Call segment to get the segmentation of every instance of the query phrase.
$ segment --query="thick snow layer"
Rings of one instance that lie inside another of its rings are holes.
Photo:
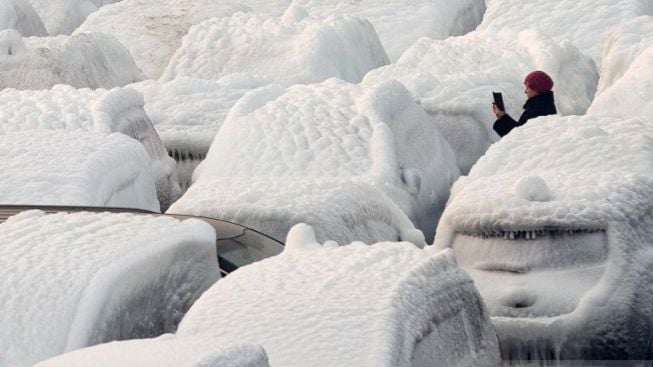
[[[312,14],[323,16],[347,14],[369,20],[373,24],[388,55],[391,60],[397,60],[405,50],[421,37],[427,37],[435,39],[444,39],[450,36],[461,35],[471,31],[481,22],[485,8],[484,1],[472,0],[453,1],[443,0],[434,1],[430,0],[393,0],[389,1],[367,0],[358,1],[324,0],[298,0],[294,2],[303,5]]]
[[[493,32],[512,32],[530,29],[535,29],[552,38],[559,41],[566,40],[570,41],[583,52],[591,57],[600,67],[605,37],[607,33],[617,25],[630,22],[633,18],[644,15],[653,15],[653,3],[649,0],[625,0],[621,1],[605,0],[550,0],[537,2],[517,0],[487,0],[487,9],[482,22],[478,29]]]
[[[8,132],[40,129],[51,130],[63,129],[70,130],[84,130],[107,134],[114,132],[120,132],[140,142],[145,148],[151,160],[150,169],[156,184],[157,194],[163,211],[182,194],[176,175],[174,159],[170,158],[143,107],[144,103],[142,94],[130,88],[116,88],[110,91],[104,90],[77,89],[64,85],[58,85],[51,89],[36,91],[8,89],[0,91],[0,134]]]
[[[176,338],[172,335],[167,334],[154,339],[141,339],[108,343],[82,349],[61,355],[35,365],[35,367],[86,367],[90,366],[125,367],[269,367],[267,355],[261,346],[250,344],[239,344],[219,345],[213,344],[211,340],[203,337]]]
[[[67,84],[79,88],[111,88],[143,80],[143,75],[134,62],[127,49],[112,36],[98,33],[51,37],[34,37],[22,38],[17,30],[9,29],[0,32],[0,90],[7,88],[26,89],[48,89],[57,84]]]
[[[372,71],[365,76],[364,83],[373,84],[393,79],[401,81],[416,96],[455,151],[461,172],[466,173],[496,138],[492,125],[496,119],[491,110],[492,91],[502,91],[508,112],[516,118],[523,112],[521,105],[525,102],[523,79],[532,70],[543,70],[550,74],[556,83],[554,89],[558,111],[563,114],[582,114],[588,108],[595,93],[598,75],[592,61],[579,53],[577,49],[568,43],[558,44],[532,31],[525,31],[517,35],[505,33],[499,35],[477,32],[444,40],[420,39],[395,63]]]
[[[27,0],[3,0],[0,4],[0,30],[11,29],[16,29],[21,35],[26,37],[33,36],[47,36],[48,34],[39,16]]]
[[[237,13],[231,17],[211,19],[192,27],[182,42],[161,79],[167,81],[179,77],[214,79],[236,72],[248,72],[260,75],[285,85],[320,82],[333,76],[351,82],[358,82],[370,70],[388,63],[389,61],[372,25],[366,20],[348,16],[331,17],[324,19],[309,16],[305,9],[292,5],[281,17],[269,17],[254,13]]]
[[[632,320],[650,320],[653,315],[651,286],[653,263],[653,208],[650,199],[653,193],[653,125],[649,119],[602,118],[586,116],[548,117],[538,118],[515,130],[491,147],[472,169],[468,177],[459,179],[452,189],[452,196],[438,226],[435,244],[442,248],[453,247],[458,262],[476,281],[498,329],[505,356],[521,358],[608,359],[648,359],[652,326]]]
[[[104,7],[90,15],[86,20],[75,32],[99,32],[111,34],[127,47],[133,56],[136,63],[150,80],[159,78],[165,69],[174,53],[181,45],[181,39],[187,33],[191,26],[214,17],[228,17],[238,11],[246,12],[250,9],[243,5],[212,0],[162,0],[154,2],[150,0],[124,0]]]
[[[204,222],[196,220],[179,221],[173,218],[145,215],[105,213],[46,214],[40,211],[28,211],[12,217],[0,225],[0,341],[3,350],[0,359],[1,366],[29,366],[41,360],[82,347],[117,339],[141,338],[173,331],[185,312],[199,295],[220,277],[216,261],[215,234],[213,228]]]
[[[601,72],[597,94],[601,93],[607,89],[619,79],[625,73],[636,58],[648,48],[653,47],[653,16],[643,16],[631,20],[621,25],[608,34],[605,43]]]
[[[194,183],[189,192],[170,209],[177,213],[198,213],[204,210],[219,211],[222,218],[237,218],[247,222],[263,215],[274,221],[274,215],[260,211],[262,204],[269,200],[269,211],[280,213],[278,228],[287,231],[294,223],[293,218],[328,228],[337,224],[327,217],[313,217],[313,212],[297,212],[296,205],[304,205],[308,208],[333,207],[336,213],[344,210],[358,212],[358,217],[339,219],[351,222],[365,221],[378,216],[371,207],[386,206],[384,195],[399,208],[429,237],[447,199],[450,185],[459,175],[451,148],[434,127],[421,107],[413,101],[413,97],[400,83],[392,81],[369,88],[331,79],[319,84],[293,86],[287,89],[273,84],[246,94],[234,105],[212,144],[207,157],[194,172]],[[378,192],[369,196],[361,208],[345,208],[353,204],[346,197],[365,198],[364,188]],[[395,234],[397,221],[390,221],[391,228]],[[411,229],[401,225],[399,232]],[[196,201],[204,201],[203,210]],[[221,190],[209,189],[218,184]],[[382,212],[397,211],[389,207]],[[344,238],[348,242],[361,238]],[[332,200],[340,196],[339,204]],[[397,240],[395,236],[384,240]]]
[[[323,246],[318,243],[310,226],[301,224],[291,230],[283,253],[240,269],[214,285],[200,297],[183,319],[176,334],[178,338],[203,337],[218,345],[241,341],[263,345],[273,366],[375,366],[495,366],[499,361],[497,341],[483,304],[470,278],[456,266],[451,253],[419,249],[408,243],[380,243],[370,246],[360,243],[340,247],[328,242]]]
[[[122,0],[27,0],[32,4],[43,20],[50,35],[71,34],[79,25],[83,23],[87,16],[104,5],[113,3]]]
[[[0,173],[0,204],[29,204],[130,207],[158,211],[160,206],[156,196],[155,186],[150,171],[150,160],[141,144],[121,134],[112,134],[108,136],[91,132],[58,130],[47,131],[12,132],[0,135]]]

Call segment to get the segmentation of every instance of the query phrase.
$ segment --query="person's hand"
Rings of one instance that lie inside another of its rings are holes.
[[[505,114],[505,112],[499,109],[495,103],[493,103],[492,106],[493,112],[495,115],[497,119],[498,119],[504,116]]]

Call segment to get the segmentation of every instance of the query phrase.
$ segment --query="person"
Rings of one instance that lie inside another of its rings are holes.
[[[523,107],[524,111],[517,122],[504,111],[500,110],[493,102],[493,111],[497,119],[492,127],[498,135],[502,137],[508,134],[514,128],[525,124],[528,120],[536,117],[549,115],[557,113],[554,101],[554,97],[552,89],[554,84],[553,80],[545,72],[537,70],[532,72],[527,75],[524,81],[525,90],[524,92],[528,98]]]

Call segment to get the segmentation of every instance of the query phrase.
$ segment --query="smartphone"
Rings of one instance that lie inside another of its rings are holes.
[[[502,94],[503,93],[498,92],[494,92],[492,93],[493,95],[494,103],[497,107],[500,110],[505,112],[505,108],[503,99]]]

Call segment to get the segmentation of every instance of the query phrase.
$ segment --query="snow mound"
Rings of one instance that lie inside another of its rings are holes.
[[[265,200],[270,200],[270,211],[279,212],[273,206],[285,202],[281,207],[295,218],[301,213],[289,210],[306,200],[307,208],[318,206],[350,206],[351,202],[329,203],[324,200],[336,193],[338,197],[359,197],[363,193],[358,188],[352,193],[341,191],[363,186],[379,193],[369,196],[361,210],[366,214],[355,221],[377,215],[367,206],[371,204],[376,207],[390,201],[403,211],[429,238],[447,199],[450,185],[459,175],[451,148],[432,125],[423,109],[413,101],[411,94],[399,82],[388,82],[369,88],[331,79],[319,84],[293,86],[286,89],[277,85],[263,87],[247,94],[235,104],[213,142],[206,159],[195,169],[193,186],[169,211],[179,213],[200,211],[194,198],[205,201],[207,210],[220,211],[222,218],[253,216],[255,211],[244,209],[253,206],[260,207]],[[329,228],[333,223],[326,218],[304,218],[304,220]],[[295,223],[277,224],[282,232]],[[220,184],[221,190],[211,190],[207,186]],[[306,212],[302,216],[312,216],[312,212]],[[348,242],[360,238],[347,238]]]
[[[356,243],[346,246],[319,245],[310,227],[302,224],[292,229],[284,253],[237,270],[205,292],[185,316],[177,332],[177,337],[203,336],[218,345],[240,340],[262,345],[268,353],[271,365],[288,366],[431,366],[435,364],[465,366],[495,366],[499,361],[496,338],[482,302],[470,278],[456,266],[451,253],[421,250],[408,243],[379,243],[372,246]]]
[[[128,207],[159,211],[159,205],[149,165],[150,160],[143,148],[139,143],[121,134],[108,135],[81,131],[60,131],[49,131],[12,132],[0,135],[0,144],[2,151],[0,158],[0,204],[105,206]]]
[[[48,34],[39,16],[27,0],[4,0],[0,5],[0,30],[11,29],[17,30],[21,35],[26,37],[33,36],[47,36]]]
[[[619,79],[625,73],[636,58],[648,48],[653,47],[653,16],[643,16],[628,21],[616,28],[606,36],[601,73],[597,94],[601,93],[607,89]]]
[[[86,348],[61,355],[40,363],[34,367],[85,367],[91,365],[98,367],[104,366],[111,367],[119,366],[124,367],[237,367],[269,367],[267,355],[261,346],[250,344],[236,344],[225,346],[216,345],[211,343],[204,338],[199,337],[179,338],[167,334],[154,339],[132,340],[108,343]]]
[[[57,85],[51,89],[37,91],[6,89],[0,92],[0,134],[15,131],[22,131],[39,129],[52,130],[64,129],[92,131],[108,135],[113,132],[120,132],[140,142],[144,147],[150,157],[150,170],[154,178],[158,197],[163,211],[182,194],[176,175],[174,160],[168,156],[166,151],[150,120],[143,109],[144,102],[141,93],[129,88],[116,88],[109,91],[105,90],[76,89],[66,85]]]
[[[22,38],[17,30],[9,29],[0,32],[0,90],[7,88],[26,89],[48,89],[57,84],[67,84],[79,88],[109,88],[129,84],[143,79],[143,75],[134,62],[128,50],[112,36],[99,33],[83,34],[73,36],[39,37]]]
[[[229,18],[214,18],[193,26],[182,41],[182,45],[176,52],[161,79],[167,81],[180,77],[187,77],[207,79],[218,79],[225,75],[238,72],[251,72],[285,85],[320,82],[333,76],[351,82],[358,82],[370,70],[388,63],[388,59],[372,25],[366,20],[348,16],[331,17],[324,19],[308,16],[303,8],[292,6],[280,17],[271,18],[259,14],[239,12]]]
[[[653,15],[653,3],[649,0],[626,0],[617,2],[610,0],[555,0],[535,2],[527,2],[519,0],[487,0],[487,9],[482,22],[477,30],[488,30],[495,33],[520,31],[528,29],[535,29],[557,41],[568,40],[595,61],[596,65],[600,67],[605,37],[610,30],[620,24],[630,22],[633,18],[644,15]]]
[[[543,37],[535,31],[525,31],[517,35],[505,33],[499,35],[477,32],[445,40],[419,39],[396,63],[371,71],[364,79],[364,84],[375,84],[392,79],[399,80],[415,95],[457,154],[457,160],[462,172],[466,173],[496,138],[491,126],[496,119],[491,110],[492,91],[499,91],[503,93],[507,111],[517,117],[522,113],[521,105],[525,100],[523,93],[523,79],[532,70],[543,70],[550,74],[556,83],[554,88],[558,110],[561,114],[583,114],[589,106],[596,90],[598,75],[592,61],[579,53],[577,49],[568,43],[559,44]]]
[[[653,125],[648,118],[613,118],[590,116],[549,116],[538,118],[519,128],[491,147],[465,178],[458,180],[452,189],[452,196],[438,226],[435,243],[441,248],[453,247],[457,261],[474,279],[492,316],[500,338],[503,356],[509,359],[642,360],[649,358],[652,325],[631,320],[650,320],[653,315],[651,284],[653,264],[652,204],[650,198],[653,193]]]
[[[179,78],[167,83],[163,83],[149,80],[128,86],[143,93],[145,101],[145,110],[151,119],[165,146],[170,153],[177,161],[177,170],[181,187],[186,188],[190,185],[191,175],[196,166],[205,158],[213,138],[222,125],[230,108],[246,93],[258,87],[269,84],[267,80],[246,74],[233,74],[221,78],[217,81],[196,79]]]
[[[40,211],[28,211],[12,217],[0,225],[0,296],[0,343],[3,347],[0,366],[29,366],[41,360],[75,349],[112,340],[149,337],[172,331],[196,298],[220,277],[216,261],[215,233],[212,227],[202,221],[192,220],[181,222],[175,219],[159,216],[106,213],[46,214]]]
[[[150,80],[159,78],[165,69],[174,53],[181,45],[181,39],[187,33],[191,26],[214,17],[228,17],[238,11],[246,12],[250,9],[243,5],[212,0],[165,0],[153,2],[149,0],[123,0],[117,3],[103,7],[98,11],[90,15],[74,33],[93,32],[100,32],[113,35],[124,45],[128,48],[136,63]]]
[[[87,16],[104,5],[110,4],[122,0],[28,0],[32,5],[44,21],[46,29],[51,36],[63,34],[70,35],[79,25],[83,23]]]

